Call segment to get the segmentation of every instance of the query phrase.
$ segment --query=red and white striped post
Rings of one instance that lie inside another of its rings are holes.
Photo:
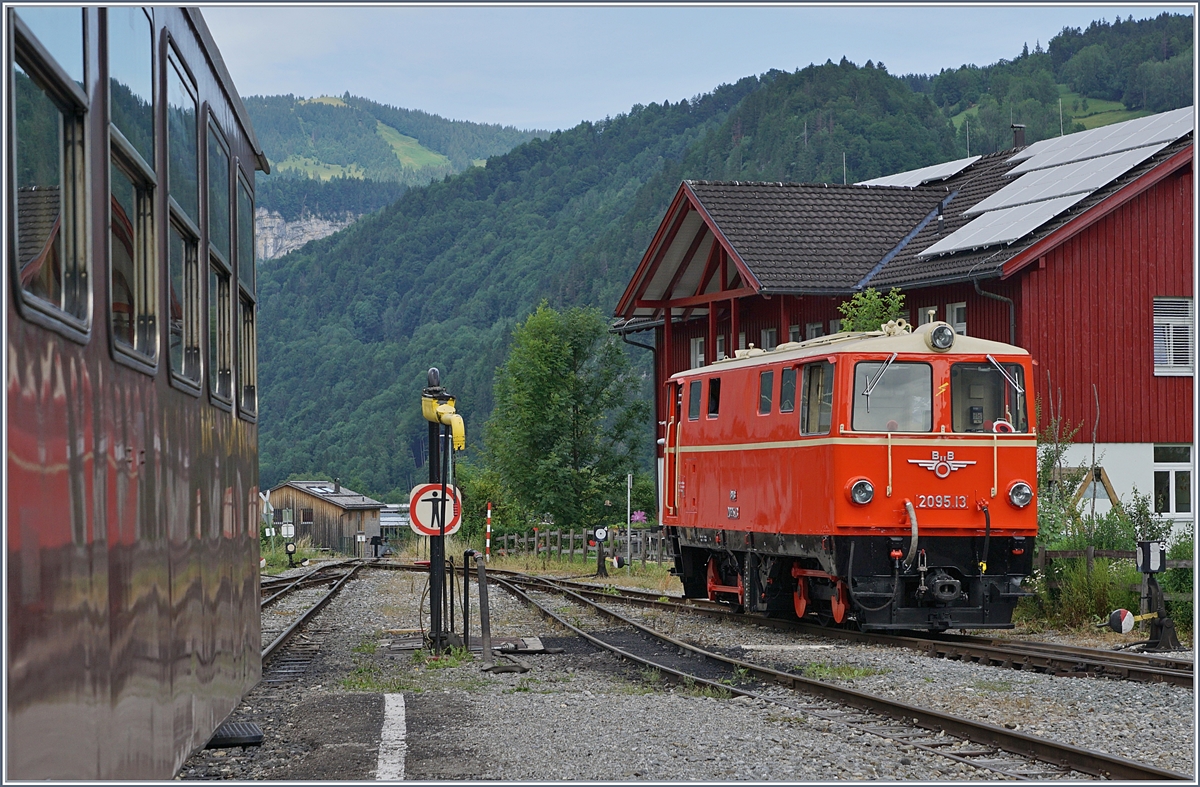
[[[485,552],[485,562],[490,562],[490,551],[491,529],[491,504],[489,500],[487,504],[486,515],[486,529]]]

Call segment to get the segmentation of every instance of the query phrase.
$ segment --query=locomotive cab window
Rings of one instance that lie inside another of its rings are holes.
[[[719,415],[720,401],[720,390],[721,382],[720,378],[710,378],[708,388],[708,403],[707,412],[708,418],[715,418]]]
[[[758,410],[759,414],[770,414],[772,410],[773,400],[773,383],[774,375],[773,371],[765,371],[760,373],[760,393]]]
[[[1005,363],[998,366],[988,361],[971,363],[956,363],[951,366],[951,393],[952,428],[953,432],[1027,432],[1028,426],[1022,365],[1013,363]]]
[[[88,97],[84,90],[84,10],[78,7],[23,8],[10,12],[13,42],[8,110],[12,160],[11,193],[14,209],[8,215],[11,258],[16,269],[11,274],[19,284],[26,316],[56,329],[77,340],[84,340],[87,331],[89,289],[86,247],[87,215],[84,170],[84,142]]]
[[[859,362],[855,365],[852,428],[857,431],[892,432],[930,432],[933,426],[932,395],[932,368],[928,363],[896,362],[892,359]]]
[[[833,385],[833,365],[826,361],[807,364],[803,370],[800,434],[826,434],[830,431],[832,419]],[[793,374],[793,385],[795,370],[790,370]]]
[[[689,397],[688,420],[698,420],[700,416],[702,385],[701,381],[694,380],[689,383]]]
[[[782,370],[781,380],[780,399],[780,412],[784,413],[793,412],[795,405],[795,398],[797,371],[794,367]]]

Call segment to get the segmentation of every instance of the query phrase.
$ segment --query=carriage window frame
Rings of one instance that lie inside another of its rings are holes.
[[[707,419],[715,419],[719,418],[720,404],[721,377],[712,377],[708,379],[707,392],[707,408],[706,406]]]
[[[759,378],[759,392],[758,415],[768,415],[772,413],[774,402],[774,369],[760,371]]]
[[[206,384],[211,404],[225,411],[232,411],[234,383],[233,374],[233,303],[232,272],[220,258],[210,252],[206,288],[207,298],[206,321],[207,367]],[[223,381],[222,374],[227,375]]]
[[[206,144],[207,157],[205,169],[207,183],[204,190],[207,197],[207,215],[208,238],[210,253],[215,252],[226,265],[232,267],[233,258],[232,179],[231,174],[233,159],[228,140],[212,112],[210,106],[206,104],[207,125]],[[213,176],[219,173],[214,168],[214,141],[223,158],[225,165],[225,173],[219,184]],[[224,236],[217,239],[215,229],[221,229],[213,224],[218,212],[215,207],[223,208],[224,220]],[[219,186],[224,185],[223,205],[214,206],[214,198],[220,195]],[[215,238],[224,244],[214,242]]]
[[[20,285],[19,234],[16,193],[10,190],[9,194],[13,207],[7,216],[10,277],[15,284],[17,313],[24,319],[80,344],[88,344],[93,326],[91,258],[91,216],[86,162],[90,98],[83,88],[50,53],[15,10],[10,8],[8,19],[12,33],[7,61],[9,69],[8,96],[5,106],[6,120],[10,131],[7,152],[11,162],[17,159],[15,89],[16,69],[20,68],[59,111],[61,127],[60,212],[62,275],[62,304],[57,304],[27,290]],[[88,83],[85,51],[91,31],[85,8],[78,7],[82,20],[81,55],[84,67],[84,84]],[[14,171],[10,176],[10,189],[16,177]]]
[[[257,353],[255,273],[254,197],[248,180],[238,161],[233,211],[234,219],[238,315],[237,334],[238,348],[236,385],[239,417],[252,422],[257,418]],[[248,215],[244,215],[244,209],[248,210]]]
[[[790,413],[795,410],[796,404],[797,368],[793,366],[782,370],[780,386],[780,413]]]

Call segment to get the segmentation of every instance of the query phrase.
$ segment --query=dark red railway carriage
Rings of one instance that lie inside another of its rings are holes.
[[[56,7],[5,9],[6,253],[7,550],[5,776],[12,779],[169,778],[259,679],[257,399],[255,385],[255,283],[253,221],[255,172],[268,167],[209,30],[196,9]]]
[[[914,331],[838,334],[800,343],[784,343],[771,351],[739,350],[734,357],[673,375],[668,382],[663,519],[677,540],[677,569],[687,596],[724,600],[751,611],[810,613],[839,624],[852,619],[865,629],[1009,628],[1023,579],[1030,571],[1036,531],[1036,437],[1028,383],[1032,378],[1031,358],[1019,347],[955,334],[950,325],[935,321]]]

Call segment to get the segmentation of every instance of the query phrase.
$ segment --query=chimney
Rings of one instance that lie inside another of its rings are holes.
[[[1016,123],[1010,125],[1013,132],[1013,146],[1016,148],[1020,148],[1025,146],[1025,124],[1014,124]]]
[[[334,482],[334,494],[340,494],[340,478],[335,477]]]

